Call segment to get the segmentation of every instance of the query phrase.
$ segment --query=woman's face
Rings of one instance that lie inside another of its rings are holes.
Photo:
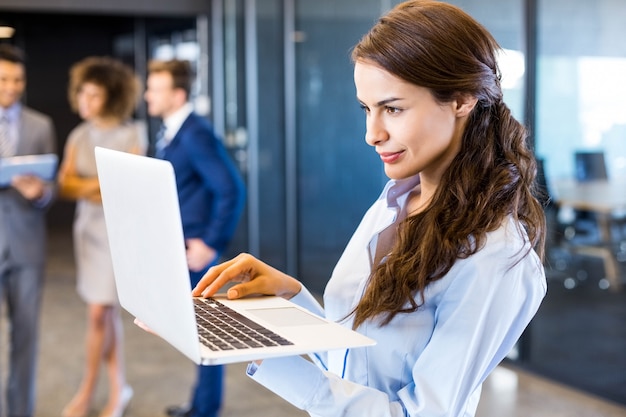
[[[81,118],[85,120],[93,120],[94,118],[101,117],[104,109],[107,97],[106,96],[106,91],[102,86],[89,82],[84,82],[80,88],[77,94],[78,113]]]
[[[375,148],[384,164],[385,172],[390,179],[403,179],[420,173],[422,181],[429,180],[437,185],[443,173],[457,153],[459,152],[464,118],[460,118],[459,103],[455,101],[443,104],[436,102],[429,89],[406,82],[377,66],[363,61],[356,61],[354,75],[358,100],[366,112],[366,142]]]

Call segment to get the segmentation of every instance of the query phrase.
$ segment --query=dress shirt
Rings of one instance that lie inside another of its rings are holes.
[[[539,258],[532,250],[525,234],[510,216],[496,231],[488,233],[485,245],[467,259],[459,259],[443,278],[429,285],[425,291],[425,303],[415,312],[396,315],[390,323],[382,327],[370,319],[356,330],[378,341],[376,346],[326,352],[312,355],[311,361],[299,356],[263,360],[260,366],[250,365],[247,372],[252,378],[294,405],[314,416],[337,416],[356,417],[369,416],[470,417],[475,415],[483,381],[511,350],[537,310],[546,292],[545,274]],[[337,264],[324,293],[324,311],[305,287],[292,301],[318,314],[352,328],[352,319],[343,320],[360,300],[370,274],[375,243],[379,234],[395,222],[403,211],[409,192],[419,186],[418,176],[401,181],[389,181],[380,197],[368,210]]]
[[[193,107],[191,103],[186,103],[182,107],[172,114],[165,118],[164,117],[163,123],[165,127],[163,134],[162,140],[164,140],[166,147],[168,143],[169,144],[181,127],[184,122],[193,111]]]
[[[21,104],[17,103],[8,108],[4,108],[0,107],[0,119],[5,119],[6,126],[5,135],[6,145],[8,149],[4,156],[14,156],[17,148],[18,132],[18,126],[21,108]]]

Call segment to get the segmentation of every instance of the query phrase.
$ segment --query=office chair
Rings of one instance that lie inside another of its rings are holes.
[[[604,180],[609,180],[605,160],[605,155],[603,151],[587,152],[580,151],[575,153],[575,163],[576,179],[580,182]],[[619,250],[626,251],[626,239],[624,227],[626,226],[626,213],[614,213],[611,220],[616,237],[614,240],[623,247]],[[589,223],[595,223],[595,216],[591,213],[580,211],[577,214],[577,219],[580,224],[579,227],[582,231],[585,227],[588,231],[594,227],[589,225]],[[587,225],[583,226],[586,219]]]
[[[607,180],[608,178],[604,153],[603,151],[595,151],[591,152],[587,151],[578,151],[574,153],[575,163],[575,176],[578,182],[583,182],[597,180]]]
[[[602,180],[608,180],[604,151],[578,151],[574,153],[575,173],[575,177],[578,182],[584,182]],[[599,233],[597,224],[597,217],[594,213],[583,210],[574,210],[572,218],[569,225],[564,230],[565,236],[569,241],[589,244],[599,239]]]
[[[561,245],[568,253],[602,258],[604,261],[605,275],[618,275],[619,267],[617,261],[626,260],[626,241],[624,237],[623,228],[625,217],[616,213],[611,217],[610,222],[612,231],[608,242],[604,239],[599,224],[598,214],[583,210],[572,210],[573,216],[563,224],[563,238]],[[603,181],[609,180],[605,162],[605,156],[603,152],[576,152],[574,156],[575,168],[575,177],[578,182]],[[578,268],[575,278],[568,277],[563,284],[568,288],[573,288],[588,276],[585,268]],[[570,263],[580,257],[562,258],[556,264],[558,269],[562,271],[566,269],[572,270]],[[609,281],[604,277],[598,284],[603,290],[610,286]]]

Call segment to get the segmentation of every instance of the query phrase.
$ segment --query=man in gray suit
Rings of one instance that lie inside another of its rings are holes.
[[[11,183],[0,187],[0,300],[6,300],[10,332],[10,351],[6,409],[9,417],[33,417],[35,402],[35,383],[38,328],[46,252],[46,232],[45,213],[52,201],[55,193],[54,184],[32,175],[21,175],[12,177]],[[0,158],[20,155],[56,153],[56,141],[53,124],[49,117],[22,105],[20,101],[25,88],[25,71],[23,55],[20,50],[8,44],[0,44]]]

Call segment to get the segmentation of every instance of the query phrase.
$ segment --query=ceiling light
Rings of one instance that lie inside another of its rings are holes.
[[[12,27],[5,25],[0,25],[0,38],[10,38],[13,36],[15,29]]]

